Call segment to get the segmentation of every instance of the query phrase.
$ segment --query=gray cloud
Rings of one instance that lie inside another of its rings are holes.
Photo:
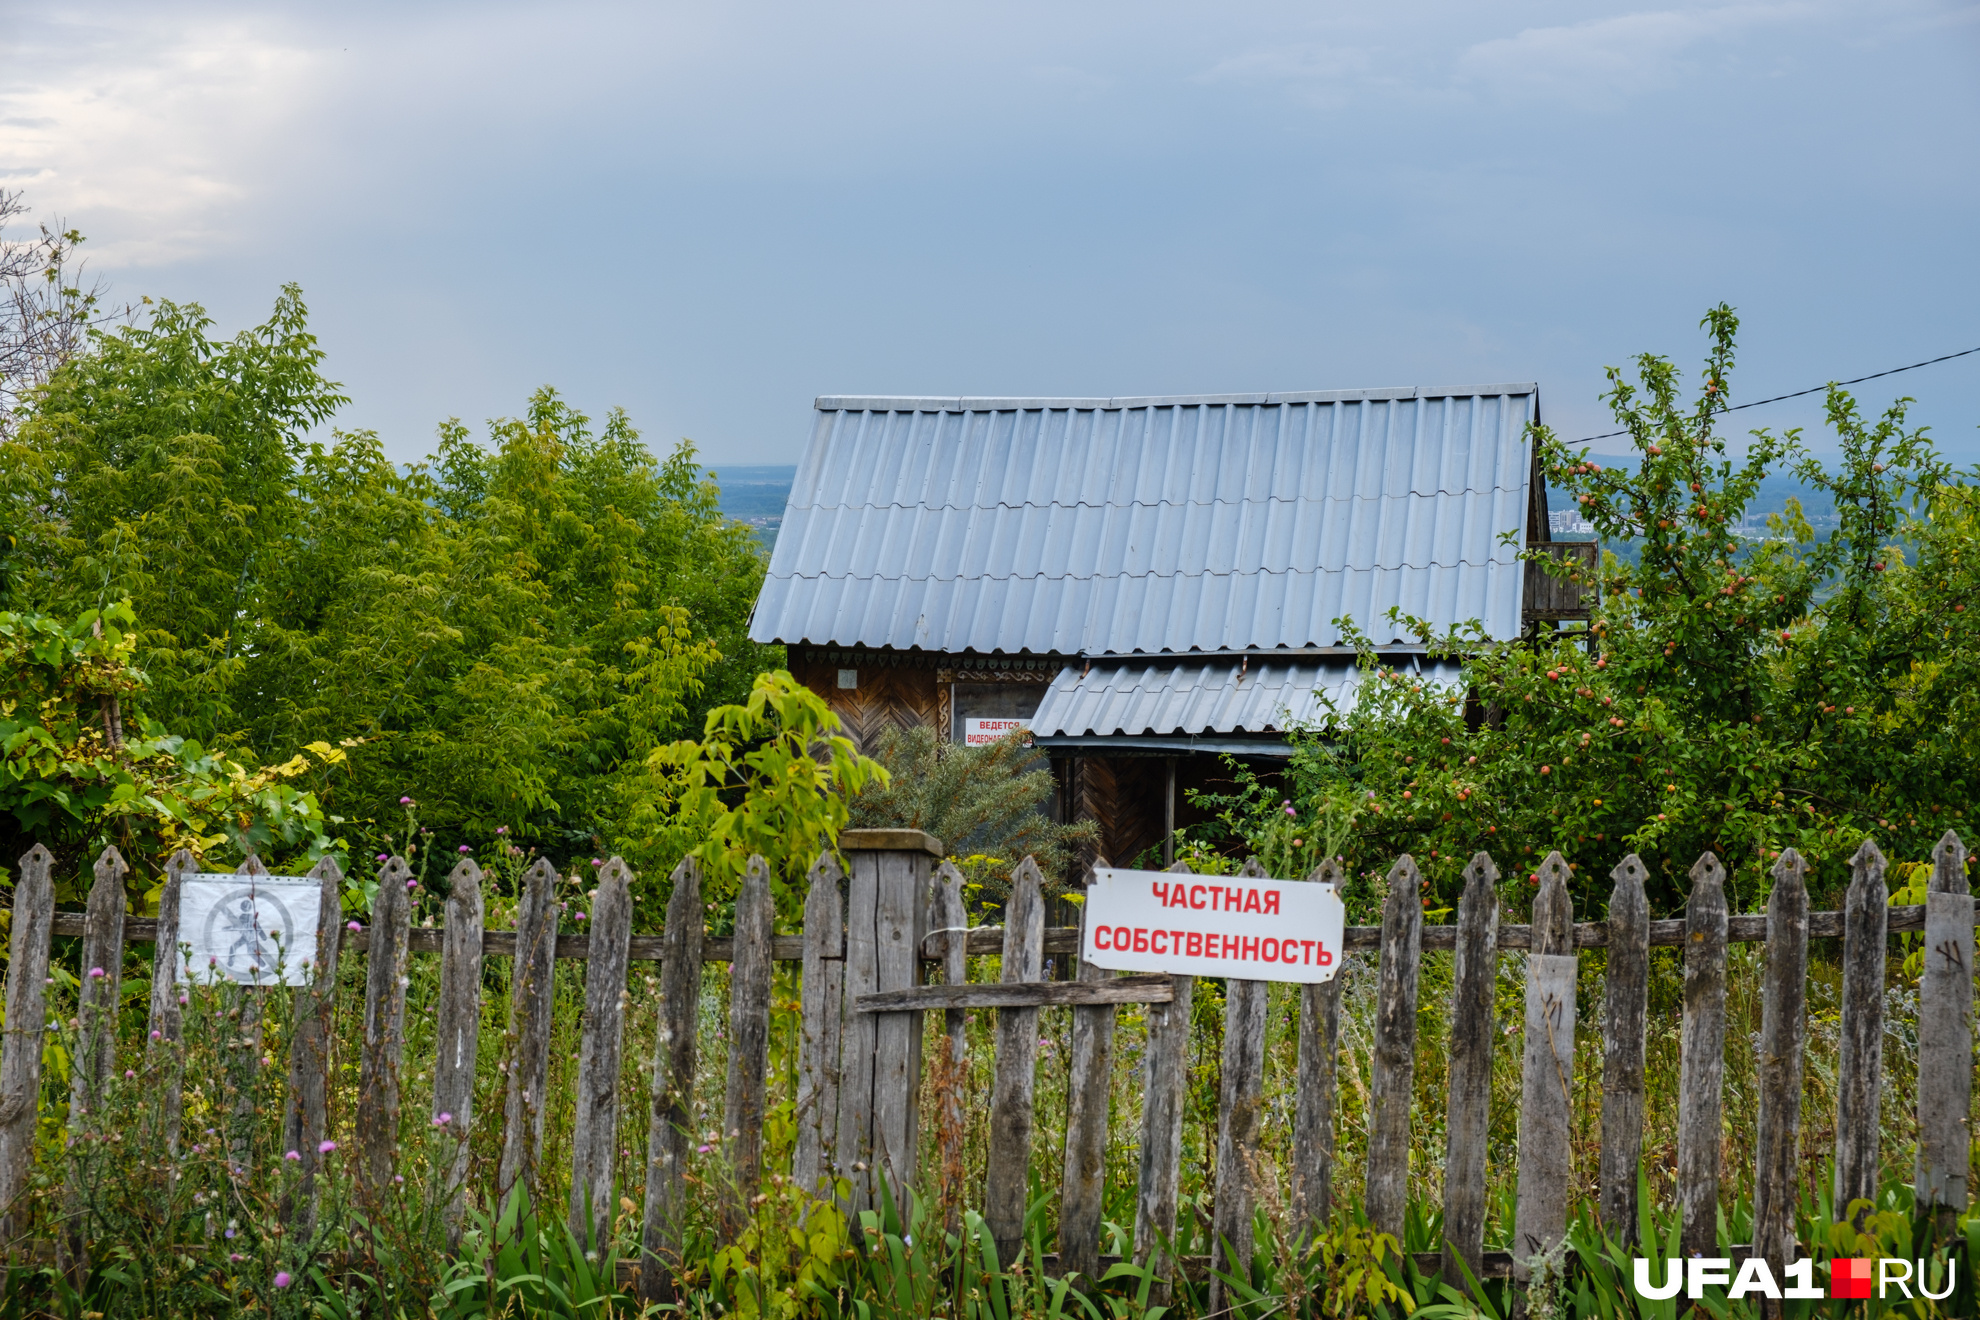
[[[786,461],[803,442],[808,399],[822,392],[1093,394],[1540,379],[1548,419],[1576,433],[1604,429],[1600,369],[1646,347],[1695,357],[1697,316],[1722,296],[1748,316],[1739,392],[1751,398],[1980,343],[1974,319],[1975,6],[1915,0],[1633,8],[1535,0],[1511,5],[1039,4],[775,4],[74,7],[15,32],[0,107],[0,178],[84,229],[116,291],[201,299],[230,327],[263,314],[278,282],[299,279],[353,403],[345,423],[377,427],[398,454],[419,453],[439,417],[507,413],[546,380],[593,409],[623,402],[658,442],[689,433],[721,461]],[[1979,459],[1980,369],[1966,364],[1895,379],[1940,431]],[[1809,418],[1786,407],[1747,414],[1756,425]]]

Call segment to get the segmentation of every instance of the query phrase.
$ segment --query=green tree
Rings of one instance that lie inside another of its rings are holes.
[[[130,860],[159,860],[181,846],[203,855],[224,851],[237,858],[251,850],[277,866],[289,859],[304,867],[338,844],[315,792],[345,760],[345,750],[317,741],[282,765],[249,768],[169,731],[143,711],[144,674],[138,667],[134,617],[127,603],[119,602],[66,624],[47,616],[0,612],[0,856],[11,862],[40,842],[56,855],[59,898],[79,898],[87,886],[87,862],[105,845],[116,844]],[[131,881],[149,885],[140,872]]]
[[[520,418],[495,420],[479,445],[457,421],[443,425],[434,457],[410,468],[389,462],[377,435],[320,431],[345,398],[328,378],[298,290],[286,287],[266,324],[223,340],[198,306],[160,303],[143,323],[101,334],[33,391],[16,431],[0,441],[0,507],[15,532],[0,606],[67,617],[128,598],[139,621],[150,711],[167,728],[247,764],[317,742],[351,746],[349,771],[324,802],[346,818],[393,819],[400,796],[415,796],[437,844],[481,840],[499,826],[556,855],[592,850],[617,832],[614,778],[653,749],[697,729],[706,708],[743,697],[754,673],[781,653],[747,642],[747,617],[764,565],[749,531],[726,521],[686,442],[658,461],[621,411],[598,427],[546,387]]]
[[[620,850],[641,869],[642,898],[664,899],[670,885],[662,878],[685,856],[700,864],[704,890],[718,911],[726,911],[752,855],[762,855],[771,866],[778,919],[789,927],[800,922],[807,893],[807,873],[822,852],[836,849],[838,833],[849,823],[849,801],[863,790],[888,784],[888,771],[859,753],[826,703],[784,671],[757,675],[746,702],[718,707],[707,714],[703,737],[657,748],[620,780],[627,824]],[[648,915],[658,915],[658,902],[647,904]]]
[[[938,744],[933,728],[918,726],[907,730],[888,728],[875,749],[877,761],[889,771],[887,782],[872,784],[853,801],[851,821],[858,828],[921,828],[939,838],[959,865],[979,857],[987,860],[964,868],[988,900],[999,904],[1008,893],[1010,869],[1024,856],[1033,855],[1050,882],[1062,887],[1080,849],[1097,843],[1098,825],[1090,820],[1069,826],[1052,820],[1045,810],[1057,785],[1035,750],[1013,737],[974,747]]]
[[[1664,357],[1640,356],[1634,383],[1613,369],[1607,398],[1641,457],[1635,471],[1602,468],[1542,427],[1534,434],[1550,483],[1576,501],[1604,538],[1637,542],[1638,563],[1607,555],[1588,587],[1601,593],[1589,627],[1493,644],[1471,627],[1444,637],[1414,626],[1432,653],[1463,659],[1463,683],[1444,690],[1365,652],[1359,701],[1299,736],[1287,776],[1215,801],[1224,831],[1248,840],[1283,874],[1299,874],[1329,852],[1344,857],[1369,887],[1397,853],[1412,852],[1431,880],[1427,906],[1453,899],[1465,859],[1482,848],[1519,876],[1552,848],[1577,865],[1577,904],[1600,911],[1611,865],[1627,852],[1642,853],[1654,873],[1653,900],[1668,910],[1683,902],[1689,866],[1708,848],[1728,864],[1737,901],[1749,906],[1765,895],[1772,858],[1794,845],[1835,885],[1862,838],[1873,835],[1892,857],[1921,858],[1948,827],[1971,839],[1980,726],[1979,650],[1969,603],[1980,599],[1973,487],[1956,483],[1921,430],[1906,427],[1904,399],[1871,424],[1841,389],[1830,390],[1827,415],[1843,456],[1833,473],[1805,455],[1799,433],[1754,432],[1743,455],[1733,456],[1716,428],[1729,400],[1737,318],[1723,305],[1705,319],[1712,341],[1696,398],[1684,403],[1677,371]],[[1733,535],[1761,476],[1781,461],[1837,499],[1841,528],[1818,539],[1793,506],[1757,544]],[[1549,573],[1576,571],[1543,558]]]

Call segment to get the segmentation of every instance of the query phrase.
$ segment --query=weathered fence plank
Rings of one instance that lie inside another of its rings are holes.
[[[721,1226],[726,1244],[736,1242],[748,1224],[750,1202],[762,1180],[762,1135],[766,1104],[766,1087],[773,966],[769,953],[775,915],[768,864],[760,855],[750,857],[736,902],[734,930],[735,948],[730,990],[730,1024],[724,1111],[724,1140],[729,1156],[732,1178],[721,1207]]]
[[[257,1111],[264,1054],[265,1009],[268,992],[267,985],[222,982],[222,1001],[231,1004],[227,1016],[237,1024],[237,1030],[229,1039],[231,1061],[226,1067],[226,1087],[232,1092],[232,1119],[228,1136],[230,1158],[237,1178],[252,1168],[254,1149],[252,1132]],[[271,875],[266,864],[251,850],[233,874],[253,880]],[[250,971],[258,976],[262,970],[259,964],[250,964]]]
[[[319,924],[312,952],[311,983],[296,994],[283,1123],[282,1150],[297,1152],[299,1178],[281,1206],[281,1219],[292,1226],[313,1226],[317,1202],[316,1176],[328,1155],[321,1148],[329,1133],[329,1097],[332,1083],[337,973],[343,927],[341,900],[342,872],[334,857],[324,856],[308,874],[319,882]],[[172,1137],[177,1138],[176,1109],[172,1116]],[[188,852],[187,869],[194,869]],[[177,910],[172,916],[176,933]]]
[[[511,972],[504,1107],[504,1137],[496,1184],[496,1205],[504,1210],[517,1187],[533,1203],[537,1198],[545,1117],[543,1099],[547,1085],[554,1001],[554,968],[558,950],[557,932],[562,906],[554,897],[559,875],[547,859],[539,859],[526,873],[516,915],[515,950]]]
[[[1648,870],[1633,852],[1612,870],[1613,887],[1608,910],[1608,937],[1604,1011],[1604,1057],[1599,1195],[1599,1212],[1603,1229],[1623,1245],[1633,1244],[1638,1234],[1638,1175],[1642,1150],[1646,1079],[1646,1028],[1648,983],[1649,915],[1644,883]]]
[[[124,942],[126,862],[113,845],[104,849],[94,864],[94,882],[87,896],[86,930],[80,959],[76,1050],[71,1060],[68,1126],[72,1143],[91,1127],[91,1115],[106,1103],[115,1060]],[[87,1258],[87,1247],[82,1231],[88,1173],[80,1161],[71,1164],[65,1196],[68,1220],[57,1239],[58,1257],[79,1286]]]
[[[1263,981],[1232,979],[1227,981],[1219,1092],[1219,1129],[1213,1199],[1211,1258],[1208,1310],[1214,1316],[1228,1309],[1222,1274],[1248,1279],[1253,1251],[1253,1188],[1262,1111],[1269,984]],[[1265,868],[1252,856],[1238,874],[1248,878],[1265,878]]]
[[[1462,1260],[1475,1278],[1481,1276],[1486,1208],[1486,1175],[1493,1043],[1496,1037],[1496,986],[1499,871],[1489,855],[1481,850],[1467,864],[1458,912],[1458,939],[1454,962],[1447,1117],[1447,1147],[1444,1171],[1444,1254],[1440,1272],[1445,1283],[1461,1289],[1464,1280],[1456,1262]]]
[[[1768,906],[1769,934],[1765,949],[1761,1038],[1756,1062],[1758,1110],[1752,1253],[1767,1260],[1777,1280],[1799,1255],[1796,1246],[1797,1173],[1808,954],[1807,918],[1809,910],[1804,861],[1791,847],[1775,862]]]
[[[1841,1041],[1837,1076],[1838,1100],[1832,1212],[1840,1218],[1861,1219],[1847,1209],[1855,1200],[1875,1200],[1880,1176],[1879,1130],[1888,900],[1885,859],[1873,841],[1866,839],[1852,859],[1852,879],[1845,902],[1846,930],[1843,966]]]
[[[605,1243],[617,1207],[612,1197],[625,1011],[629,997],[626,982],[631,921],[630,870],[616,855],[600,869],[587,920],[593,945],[586,973],[586,1003],[575,1087],[571,1194],[568,1221],[572,1234],[588,1248]]]
[[[49,966],[54,907],[51,878],[53,856],[39,842],[20,859],[11,918],[4,1044],[0,1046],[0,1217],[0,1241],[13,1242],[25,1228],[14,1204],[28,1186],[34,1150],[46,1013],[45,989]]]
[[[1928,894],[1919,1015],[1918,1106],[1919,1137],[1915,1181],[1919,1202],[1932,1207],[1942,1232],[1951,1233],[1957,1213],[1966,1210],[1970,1144],[1969,1117],[1974,1063],[1973,1006],[1974,910],[1966,874],[1966,849],[1956,833],[1949,830],[1933,849],[1934,871]]]
[[[403,858],[394,855],[381,870],[370,930],[356,1122],[359,1153],[358,1181],[363,1195],[374,1208],[382,1204],[391,1185],[398,1144],[406,998],[406,939],[412,910],[406,885],[413,877]]]
[[[1022,1246],[1033,1121],[1038,1008],[999,1009],[995,1069],[988,1124],[987,1177],[983,1217],[994,1239],[999,1265],[1009,1266]],[[1005,982],[1038,981],[1043,969],[1043,922],[1042,877],[1034,860],[1027,856],[1015,870],[1006,907],[1006,937],[1000,978]]]
[[[1106,1149],[1108,1141],[1113,1053],[1117,1009],[1111,1004],[1096,1004],[1072,1009],[1068,1082],[1068,1107],[1063,1165],[1059,1239],[1059,1262],[1062,1272],[1079,1274],[1087,1285],[1098,1278]],[[1050,984],[1101,990],[1114,974],[1081,960],[1076,981]]]
[[[1682,1220],[1681,1243],[1684,1256],[1716,1253],[1721,1165],[1725,1017],[1727,906],[1723,885],[1725,870],[1715,855],[1707,851],[1690,870],[1692,888],[1686,906],[1687,941],[1684,959],[1684,1011],[1681,1044],[1678,1150],[1678,1197]]]
[[[79,1133],[87,1123],[87,1116],[101,1106],[114,1066],[124,944],[125,893],[124,879],[129,867],[114,846],[105,848],[94,864],[94,882],[87,896],[87,925],[79,969],[77,1048],[71,1064],[70,1131]]]
[[[198,871],[198,861],[190,849],[180,848],[168,859],[154,932],[153,974],[147,1022],[147,1054],[156,1061],[160,1074],[156,1083],[161,1090],[157,1129],[148,1138],[173,1157],[178,1153],[182,1125],[184,1060],[182,989],[177,982],[181,901],[184,876]],[[126,918],[127,939],[131,922]]]
[[[687,857],[674,870],[665,926],[668,955],[662,963],[659,1021],[653,1065],[640,1282],[640,1297],[649,1303],[670,1300],[672,1274],[683,1264],[686,1235],[687,1166],[693,1143],[693,1088],[698,1059],[698,1010],[703,967],[703,925],[700,876],[696,860]]]
[[[173,853],[166,864],[166,879],[159,896],[159,913],[152,933],[154,942],[153,973],[147,1018],[148,1050],[156,1052],[170,1049],[182,1041],[183,1016],[176,979],[183,878],[198,870],[198,861],[189,849],[181,848]],[[169,1149],[177,1150],[175,1133]]]
[[[910,1189],[916,1185],[919,1147],[919,1105],[924,1017],[923,1012],[880,1015],[875,1033],[872,1159],[874,1177],[885,1176],[904,1215]],[[876,991],[906,990],[922,981],[922,966],[918,954],[926,926],[931,858],[942,852],[940,844],[890,848],[878,853],[878,891],[875,911]],[[915,834],[919,831],[887,831],[888,835]]]
[[[472,859],[464,859],[451,871],[445,911],[445,934],[436,1022],[436,1056],[430,1116],[443,1142],[455,1143],[442,1182],[442,1215],[451,1248],[459,1244],[468,1174],[473,1100],[480,1020],[484,905],[481,870]]]
[[[802,967],[802,1009],[796,1113],[798,1126],[792,1174],[799,1187],[816,1196],[833,1165],[831,1151],[837,1134],[839,1050],[844,1013],[844,921],[843,874],[831,852],[822,853],[809,872],[804,925],[804,955]]]
[[[1145,1080],[1134,1245],[1134,1261],[1156,1275],[1149,1297],[1150,1305],[1166,1305],[1170,1294],[1170,1277],[1177,1263],[1169,1257],[1164,1244],[1174,1235],[1179,1196],[1183,1125],[1188,1076],[1188,1036],[1192,1017],[1194,977],[1173,977],[1171,1002],[1149,1009],[1145,1047]],[[1172,873],[1189,874],[1187,863],[1178,862],[1165,869]]]
[[[1291,1208],[1296,1238],[1306,1238],[1324,1228],[1331,1212],[1338,1077],[1339,1006],[1345,968],[1338,960],[1333,980],[1302,985],[1291,1175]],[[1308,876],[1308,881],[1340,887],[1343,878],[1338,864],[1330,858]]]
[[[1574,952],[1572,900],[1568,885],[1572,873],[1558,851],[1550,853],[1538,869],[1539,884],[1533,904],[1534,949],[1528,954],[1514,1242],[1514,1278],[1522,1282],[1530,1281],[1533,1261],[1551,1252],[1565,1235],[1571,1170],[1571,1123],[1578,960]]]
[[[1364,1211],[1377,1230],[1402,1240],[1406,1208],[1411,1108],[1416,1040],[1418,981],[1422,908],[1421,877],[1413,858],[1405,853],[1389,870],[1378,971]]]
[[[960,1225],[966,1120],[964,1105],[967,1047],[967,1010],[961,1007],[949,1007],[944,1016],[945,1044],[938,1053],[936,1094],[939,1108],[937,1188],[947,1230],[955,1233]],[[959,991],[968,988],[967,940],[963,932],[967,927],[967,911],[962,892],[964,877],[953,864],[945,860],[937,869],[929,906],[930,940],[943,944],[942,960],[945,984]]]
[[[873,1061],[880,1019],[877,1015],[846,1014],[843,1020],[839,1077],[839,1128],[833,1151],[838,1176],[851,1184],[846,1209],[852,1216],[872,1207],[870,1170],[874,1157],[872,1129],[875,1096]],[[847,888],[843,997],[848,1002],[879,989],[877,926],[879,879],[877,855],[869,852],[851,854]]]

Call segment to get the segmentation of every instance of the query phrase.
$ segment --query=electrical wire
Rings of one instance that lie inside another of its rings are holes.
[[[1913,364],[1883,371],[1846,381],[1832,382],[1787,394],[1724,408],[1721,412],[1736,411],[1825,391],[1833,385],[1851,385],[1978,353],[1980,346]],[[1628,430],[1619,430],[1584,438],[1570,443],[1578,444],[1629,434]]]

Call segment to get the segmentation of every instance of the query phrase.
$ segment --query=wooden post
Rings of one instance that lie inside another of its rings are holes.
[[[1498,870],[1488,853],[1476,853],[1463,873],[1466,884],[1459,904],[1454,963],[1447,1118],[1447,1149],[1444,1173],[1444,1256],[1440,1271],[1445,1284],[1462,1289],[1463,1279],[1456,1262],[1461,1259],[1475,1278],[1482,1278],[1482,1258],[1486,1205],[1486,1178],[1493,1040],[1496,1036],[1497,933],[1499,921]]]
[[[1888,903],[1884,858],[1873,841],[1866,839],[1851,861],[1853,876],[1845,902],[1845,933],[1833,1209],[1837,1218],[1860,1222],[1861,1216],[1848,1209],[1857,1200],[1875,1201],[1881,1171],[1879,1141],[1882,1038]]]
[[[945,1048],[941,1056],[938,1093],[942,1111],[939,1121],[940,1164],[938,1181],[946,1231],[959,1232],[966,1123],[963,1097],[967,1051],[967,1010],[957,1008],[944,1010]],[[967,926],[968,914],[962,891],[964,877],[952,863],[944,861],[937,871],[931,902],[929,925],[932,931],[947,931],[943,943],[944,982],[950,985],[962,985],[968,982]]]
[[[987,1179],[983,1217],[993,1237],[999,1266],[1008,1269],[1022,1248],[1027,1199],[1030,1148],[1034,1117],[1034,1093],[1038,1008],[998,1009],[995,1070],[988,1130]],[[1014,872],[1006,912],[1001,977],[1002,983],[1035,982],[1041,978],[1043,955],[1043,924],[1042,877],[1034,860],[1027,856]]]
[[[1165,867],[1174,864],[1177,769],[1177,757],[1172,756],[1165,758],[1163,862]]]
[[[1692,889],[1686,906],[1684,992],[1678,1134],[1678,1195],[1682,1219],[1681,1243],[1684,1256],[1717,1254],[1725,1020],[1726,957],[1728,918],[1723,886],[1724,868],[1714,854],[1707,851],[1691,869]]]
[[[1068,1080],[1068,1105],[1059,1230],[1059,1264],[1062,1274],[1080,1274],[1084,1290],[1098,1279],[1106,1150],[1109,1130],[1111,1081],[1117,1008],[1112,1005],[1073,1007]],[[1112,979],[1112,974],[1081,959],[1076,978],[1084,983]]]
[[[1134,1245],[1135,1261],[1156,1275],[1149,1297],[1150,1306],[1166,1305],[1170,1294],[1169,1275],[1177,1263],[1168,1254],[1167,1245],[1174,1234],[1179,1195],[1183,1123],[1187,1088],[1194,977],[1175,976],[1172,1002],[1148,1007],[1145,1053],[1145,1081]],[[1166,869],[1172,873],[1189,874],[1187,863],[1177,862]]]
[[[625,1010],[629,999],[626,982],[631,934],[630,870],[616,855],[601,868],[588,915],[589,951],[586,973],[586,1000],[574,1106],[572,1176],[568,1222],[571,1233],[582,1246],[603,1250],[617,1206],[612,1197]]]
[[[693,1144],[693,1088],[698,1053],[698,1012],[702,978],[704,926],[699,871],[694,858],[686,858],[674,870],[664,929],[659,1022],[653,1065],[640,1282],[641,1300],[660,1303],[670,1299],[672,1273],[684,1262],[687,1164]]]
[[[285,1198],[280,1216],[286,1224],[307,1227],[314,1224],[317,1200],[315,1177],[324,1165],[325,1154],[320,1148],[329,1133],[329,1097],[333,1077],[337,972],[343,930],[341,900],[342,871],[333,857],[324,856],[309,874],[319,882],[319,922],[313,951],[310,984],[296,995],[283,1123],[283,1150],[297,1152],[299,1177],[292,1197]],[[190,853],[186,853],[186,870],[194,869]],[[175,1109],[172,1136],[178,1137]],[[160,940],[164,938],[161,916]]]
[[[848,1014],[842,1039],[839,1131],[835,1154],[840,1174],[852,1182],[851,1213],[880,1205],[876,1181],[884,1175],[897,1196],[905,1196],[914,1182],[918,1119],[921,1012]],[[920,982],[919,948],[932,858],[943,856],[942,842],[919,830],[850,830],[841,832],[839,846],[850,862],[844,995],[848,1004],[863,994],[910,988]]]
[[[804,950],[802,968],[802,1019],[796,1113],[798,1127],[792,1174],[799,1187],[816,1196],[833,1165],[831,1151],[837,1132],[839,1055],[843,1023],[844,921],[843,875],[832,853],[822,852],[810,871],[804,922]]]
[[[1406,1206],[1422,912],[1420,872],[1407,853],[1398,859],[1389,873],[1381,930],[1371,1087],[1368,1161],[1364,1198],[1364,1211],[1375,1229],[1402,1241]]]
[[[407,962],[411,908],[405,883],[413,877],[403,858],[394,855],[381,870],[367,946],[366,991],[356,1121],[360,1158],[358,1181],[364,1198],[374,1210],[383,1205],[393,1176],[400,1116]]]
[[[436,1057],[431,1114],[442,1143],[453,1142],[452,1159],[443,1178],[442,1215],[451,1249],[459,1245],[470,1157],[469,1145],[480,1020],[484,905],[481,870],[471,858],[458,862],[449,877],[436,1030]]]
[[[1761,1037],[1757,1060],[1758,1122],[1751,1254],[1765,1258],[1777,1280],[1798,1256],[1795,1227],[1803,1053],[1805,1048],[1805,1003],[1808,956],[1809,902],[1804,878],[1805,864],[1795,849],[1788,848],[1773,866],[1773,884],[1768,904]]]
[[[773,968],[771,945],[775,917],[768,864],[761,856],[750,857],[736,903],[731,971],[729,1048],[725,1091],[724,1132],[733,1181],[724,1200],[721,1217],[724,1243],[735,1243],[749,1223],[749,1202],[762,1182],[762,1132],[766,1106],[769,1018]]]
[[[1614,883],[1608,911],[1608,938],[1604,1015],[1604,1058],[1599,1210],[1603,1229],[1625,1247],[1634,1244],[1638,1234],[1638,1176],[1641,1158],[1645,1099],[1649,916],[1644,881],[1648,870],[1634,852],[1610,872]]]
[[[496,1211],[502,1211],[517,1187],[533,1204],[537,1197],[545,1117],[543,1103],[547,1080],[554,1007],[554,969],[561,904],[554,898],[559,875],[547,859],[539,859],[526,874],[516,916],[516,940],[511,975],[503,1144],[496,1184]]]
[[[1228,1300],[1220,1273],[1248,1280],[1253,1250],[1253,1185],[1262,1107],[1268,984],[1262,981],[1232,979],[1227,981],[1219,1095],[1219,1137],[1215,1175],[1208,1310],[1212,1316],[1225,1312]],[[1244,878],[1265,878],[1264,867],[1252,856],[1238,873]]]
[[[106,1103],[114,1069],[124,943],[126,862],[114,846],[105,848],[94,865],[95,879],[87,897],[85,930],[80,968],[77,1046],[71,1065],[71,1091],[68,1124],[71,1142],[86,1138],[92,1115]],[[66,1192],[67,1222],[56,1243],[61,1263],[79,1285],[87,1259],[84,1179],[90,1177],[79,1160],[72,1162]]]
[[[1305,1241],[1324,1228],[1330,1216],[1337,1096],[1340,997],[1345,971],[1343,950],[1334,950],[1336,975],[1330,981],[1302,985],[1297,1064],[1298,1069],[1291,1177],[1291,1201],[1295,1241]],[[1339,889],[1343,880],[1339,866],[1330,858],[1308,876],[1309,882],[1330,884]]]
[[[1970,1142],[1968,1125],[1974,1062],[1973,1009],[1974,907],[1965,871],[1967,851],[1956,833],[1949,830],[1934,848],[1934,874],[1928,891],[1924,947],[1925,969],[1920,992],[1918,1102],[1919,1139],[1915,1180],[1919,1202],[1932,1207],[1942,1238],[1954,1230],[1957,1213],[1966,1209]]]
[[[1569,867],[1558,851],[1551,852],[1538,869],[1540,881],[1533,904],[1531,949],[1528,955],[1514,1245],[1514,1278],[1523,1284],[1531,1280],[1533,1261],[1550,1253],[1565,1236],[1571,1168],[1571,1118],[1578,961],[1575,950]]]
[[[20,860],[11,919],[4,1044],[0,1044],[0,1242],[13,1242],[24,1234],[26,1224],[15,1203],[28,1186],[34,1151],[46,1014],[45,990],[49,966],[54,913],[51,877],[53,857],[39,842]]]

